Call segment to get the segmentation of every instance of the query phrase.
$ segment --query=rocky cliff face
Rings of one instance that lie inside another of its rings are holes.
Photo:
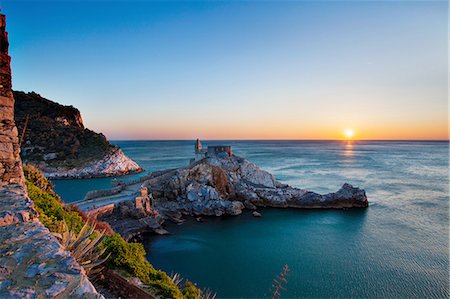
[[[24,162],[30,162],[37,165],[50,178],[79,178],[112,176],[138,172],[142,170],[136,163],[123,154],[119,148],[109,143],[104,135],[97,133],[85,128],[79,110],[71,106],[64,106],[44,98],[35,92],[27,93],[14,91],[15,105],[15,120],[19,128],[21,143],[21,155]]]
[[[10,57],[8,53],[8,49],[9,45],[8,40],[8,35],[6,31],[6,20],[4,15],[0,15],[0,179],[0,186],[8,184],[23,184],[24,180],[22,170],[21,161],[19,155],[20,148],[18,144],[18,132],[14,120],[14,100],[11,88],[11,82]]]
[[[109,190],[97,190],[89,192],[83,201],[73,203],[81,210],[90,216],[108,222],[114,230],[119,233],[127,240],[140,237],[141,233],[150,232],[161,234],[167,233],[161,225],[168,219],[176,223],[183,223],[183,216],[196,216],[200,222],[202,216],[240,215],[244,210],[256,210],[263,207],[286,208],[315,209],[337,209],[364,208],[368,207],[368,200],[364,190],[346,183],[336,192],[323,195],[305,189],[295,188],[277,181],[272,174],[261,169],[253,163],[243,158],[233,155],[222,155],[214,157],[208,157],[182,168],[154,172],[135,181],[123,182]],[[258,211],[252,211],[255,217],[262,216]]]
[[[335,209],[350,208],[363,208],[368,206],[368,201],[364,190],[345,184],[337,192],[322,195],[303,189],[296,188],[280,183],[269,173],[247,160],[233,155],[232,157],[206,158],[186,168],[179,169],[161,176],[146,181],[144,185],[150,189],[155,200],[156,206],[162,215],[177,213],[192,215],[239,215],[244,208],[253,209],[260,207],[301,208],[331,208]]]
[[[182,222],[183,215],[196,216],[210,216],[239,215],[245,210],[255,210],[262,207],[314,209],[333,209],[364,208],[368,207],[368,201],[364,190],[346,183],[336,192],[323,195],[303,189],[295,188],[277,181],[272,174],[268,173],[246,159],[232,155],[228,156],[205,158],[184,168],[155,172],[134,183],[125,184],[119,189],[114,189],[109,192],[100,191],[92,193],[86,200],[76,203],[79,208],[88,214],[107,222],[126,239],[137,237],[143,232],[152,231],[158,233],[166,232],[161,226],[166,218],[178,223]],[[145,211],[140,203],[144,198],[148,201]],[[261,216],[259,212],[254,211],[254,216]]]
[[[104,298],[95,289],[88,279],[83,269],[58,242],[55,238],[39,220],[32,201],[28,197],[23,184],[24,179],[19,152],[18,134],[14,121],[14,100],[11,88],[10,58],[8,54],[8,37],[5,30],[6,22],[5,16],[0,13],[0,176],[0,298]]]

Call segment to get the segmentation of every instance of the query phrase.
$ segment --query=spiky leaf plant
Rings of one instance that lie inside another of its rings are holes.
[[[183,279],[179,273],[175,273],[170,276],[171,280],[172,278],[173,283],[179,287],[182,285]]]
[[[202,299],[215,299],[217,295],[216,293],[211,290],[207,288],[208,289],[203,289],[202,292]]]
[[[70,251],[72,256],[84,269],[88,275],[92,275],[96,274],[102,270],[100,266],[109,258],[110,254],[104,257],[104,254],[108,247],[100,248],[100,245],[103,241],[105,237],[105,230],[99,232],[95,230],[96,224],[94,223],[86,222],[78,234],[77,234],[72,230],[67,228],[65,224],[65,228],[60,238],[61,244],[66,250]]]

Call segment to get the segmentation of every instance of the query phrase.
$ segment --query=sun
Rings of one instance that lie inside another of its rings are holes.
[[[351,139],[354,135],[354,133],[353,129],[347,129],[344,131],[344,135],[345,135],[347,139]]]

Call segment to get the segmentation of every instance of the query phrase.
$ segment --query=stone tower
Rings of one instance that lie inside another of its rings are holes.
[[[23,184],[24,180],[21,161],[19,156],[20,148],[18,138],[18,132],[14,120],[14,100],[12,92],[10,61],[10,57],[8,53],[9,42],[8,41],[8,35],[6,31],[6,20],[5,15],[0,14],[0,186],[11,184]]]
[[[202,153],[202,145],[199,139],[196,140],[195,149],[195,154],[199,154]]]

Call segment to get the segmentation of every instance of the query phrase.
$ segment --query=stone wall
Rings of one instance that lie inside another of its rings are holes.
[[[5,15],[0,14],[0,174],[0,298],[102,298],[88,279],[82,267],[71,256],[69,251],[65,251],[55,238],[39,220],[32,202],[28,197],[24,185],[24,177],[19,153],[20,149],[17,129],[14,122],[14,100],[11,88],[11,81],[10,58],[8,54],[8,36],[5,29],[6,23]]]
[[[14,100],[11,87],[11,76],[10,61],[11,59],[8,53],[8,49],[9,45],[8,40],[8,35],[6,31],[6,19],[4,15],[0,14],[0,186],[10,184],[23,184],[24,181],[21,162],[19,155],[20,148],[18,138],[18,132],[14,122]]]
[[[83,268],[71,257],[69,252],[64,250],[56,239],[38,219],[32,203],[21,185],[9,185],[0,187],[0,298],[102,298],[88,279]]]

